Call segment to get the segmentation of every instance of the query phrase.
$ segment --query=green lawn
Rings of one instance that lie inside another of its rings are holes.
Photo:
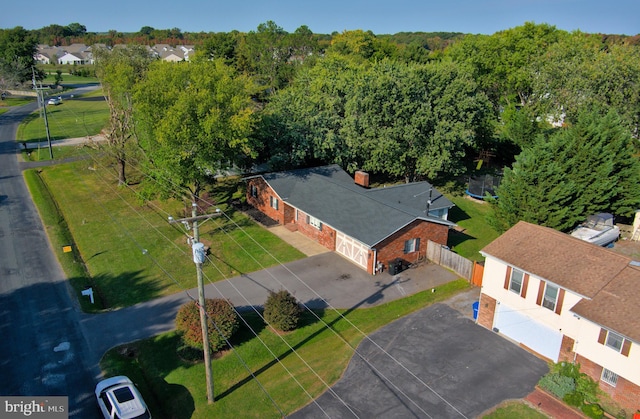
[[[483,248],[498,237],[499,233],[486,223],[486,216],[491,210],[489,204],[469,198],[465,195],[460,196],[446,196],[456,205],[449,211],[449,220],[457,224],[459,228],[455,230],[450,230],[448,244],[455,252],[471,260],[480,261],[484,259],[478,252]]]
[[[79,298],[85,310],[91,311],[123,307],[196,287],[196,276],[190,248],[186,243],[187,233],[181,224],[168,224],[168,216],[183,217],[191,209],[176,201],[142,203],[136,186],[118,188],[115,169],[107,156],[99,154],[87,154],[88,160],[42,168],[32,175],[38,187],[31,190],[40,195],[36,201],[41,212],[49,213],[55,208],[60,214],[53,219],[63,220],[69,234],[58,233],[67,238],[67,243],[55,243],[59,258],[68,258],[72,255],[62,253],[61,245],[71,245],[76,253],[75,264],[85,264],[89,276],[68,272],[77,293],[86,286],[92,286],[96,292],[96,306],[89,306],[86,298]],[[204,264],[205,281],[215,281],[275,265],[277,260],[287,262],[298,259],[304,255],[226,204],[238,194],[238,183],[236,178],[228,183],[219,183],[214,189],[211,197],[231,220],[222,217],[203,222],[200,229],[201,241],[210,247],[212,263]],[[50,195],[55,201],[44,205],[39,203]],[[267,251],[259,248],[253,240],[261,244]],[[133,170],[130,179],[135,183]]]
[[[102,359],[101,366],[107,376],[122,374],[130,376],[139,387],[155,418],[192,418],[239,417],[239,411],[243,418],[279,418],[280,413],[253,378],[252,373],[283,412],[289,414],[311,402],[306,390],[314,399],[327,389],[322,381],[331,385],[340,378],[353,355],[353,349],[363,339],[363,335],[331,309],[317,314],[321,321],[307,312],[300,328],[281,337],[267,328],[255,313],[245,315],[246,321],[259,336],[259,341],[245,325],[232,340],[236,352],[229,351],[213,360],[213,376],[216,401],[213,405],[207,405],[204,366],[179,357],[181,342],[175,331],[113,349]],[[438,292],[423,292],[373,308],[341,311],[347,320],[367,334],[401,317],[438,301],[444,300],[469,286],[466,280],[458,280],[437,288]],[[283,363],[276,362],[260,341],[265,343]],[[289,372],[297,379],[298,385]],[[290,348],[294,348],[299,358]]]
[[[545,419],[547,416],[530,407],[530,406],[523,402],[517,401],[511,401],[505,403],[489,414],[483,416],[483,419],[511,419],[515,418],[522,419]]]
[[[109,114],[108,106],[102,98],[102,91],[99,89],[86,95],[66,99],[59,105],[47,105],[47,113],[51,140],[91,136],[99,134],[108,122]],[[40,142],[47,141],[45,123],[40,111],[36,111],[27,117],[18,128],[17,137],[18,142]]]

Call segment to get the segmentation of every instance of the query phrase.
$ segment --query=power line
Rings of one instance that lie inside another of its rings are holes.
[[[335,308],[331,307],[346,321],[366,338],[370,341],[395,361],[399,365],[421,382],[428,388],[455,410],[463,416],[460,412],[437,393],[432,389],[425,383],[414,375],[410,370],[406,369],[400,362],[385,351],[349,320],[336,310]],[[249,234],[240,226],[236,223],[225,213],[225,216],[238,228],[245,234],[249,237],[260,247],[266,252],[278,263],[283,266],[311,291],[320,298],[322,298],[319,294],[305,283],[292,272],[274,256],[263,247]],[[357,349],[355,348],[345,340],[327,324],[323,320],[316,316],[327,328],[331,330],[339,336],[346,344],[352,348],[357,355],[358,355],[367,363],[373,368],[375,369],[362,355],[358,353]],[[256,259],[247,252],[260,266],[262,266]],[[391,384],[395,386],[392,382],[385,377]],[[402,394],[404,394],[400,389],[396,387]],[[243,247],[240,244],[236,242],[241,248]],[[426,412],[422,411],[428,416],[430,416]],[[414,401],[407,397],[410,400],[415,404]],[[422,410],[417,404],[415,405]],[[206,199],[202,201],[207,202]],[[244,248],[242,249],[246,252]],[[381,374],[381,376],[385,376]],[[283,285],[282,283],[279,284]]]

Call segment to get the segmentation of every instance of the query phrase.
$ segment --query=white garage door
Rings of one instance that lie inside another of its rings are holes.
[[[499,332],[516,341],[524,345],[547,358],[557,362],[562,341],[562,333],[550,328],[517,310],[511,308],[501,303],[497,308],[496,313],[497,317],[494,326]]]
[[[336,239],[336,251],[366,270],[367,266],[368,247],[360,242],[342,233],[337,232]]]

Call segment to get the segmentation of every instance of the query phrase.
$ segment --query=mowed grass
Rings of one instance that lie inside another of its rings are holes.
[[[190,206],[174,200],[164,201],[142,202],[136,186],[118,187],[115,167],[107,156],[98,154],[86,160],[42,168],[37,172],[43,187],[55,202],[42,207],[41,211],[58,210],[69,232],[69,243],[78,254],[80,263],[84,263],[89,276],[72,282],[85,309],[93,311],[123,307],[196,287],[196,273],[187,239],[188,233],[181,224],[169,224],[168,215],[179,218],[190,215]],[[237,190],[239,184],[236,178],[227,183],[220,183],[213,187],[211,199],[218,202],[224,216],[202,222],[200,230],[201,241],[210,247],[210,260],[203,267],[205,282],[212,282],[272,266],[279,262],[287,262],[298,259],[304,255],[226,204],[230,198],[230,189]],[[88,307],[85,297],[80,297],[80,291],[87,286],[94,287],[96,304]],[[68,272],[71,277],[77,273]]]
[[[520,401],[511,401],[503,404],[492,412],[484,416],[483,419],[511,419],[515,418],[522,419],[547,419],[546,415],[536,410],[525,403]]]
[[[397,319],[468,288],[469,284],[464,280],[457,280],[439,287],[437,292],[421,292],[409,297],[372,308],[340,311],[344,318],[332,310],[314,312],[318,317],[306,312],[299,328],[292,332],[281,336],[273,333],[255,313],[245,314],[244,319],[251,327],[244,326],[231,340],[235,349],[216,357],[212,363],[215,399],[214,405],[207,404],[204,366],[202,362],[190,362],[180,357],[181,340],[175,331],[113,349],[102,359],[101,366],[107,376],[122,374],[129,375],[140,388],[155,418],[205,418],[218,417],[277,418],[290,413],[308,404],[325,391],[340,378],[353,355],[353,350],[363,339],[362,333],[368,334]],[[274,354],[281,362],[274,360]],[[256,332],[258,339],[251,330]]]
[[[99,134],[108,123],[109,115],[109,109],[102,95],[102,90],[98,89],[86,95],[66,99],[59,105],[47,105],[47,116],[51,140],[91,136]],[[16,137],[18,142],[47,142],[47,137],[44,119],[39,109],[27,117],[19,126]]]
[[[500,234],[486,223],[486,218],[491,210],[490,204],[468,198],[465,194],[460,196],[447,196],[456,205],[449,212],[449,220],[457,224],[459,228],[449,232],[448,246],[453,249],[456,253],[468,259],[475,261],[485,260],[479,252],[479,251],[491,242],[497,238]]]

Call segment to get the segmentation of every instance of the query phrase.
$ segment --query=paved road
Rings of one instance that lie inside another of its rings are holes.
[[[15,134],[19,121],[35,109],[35,103],[8,111],[0,117],[0,337],[0,366],[2,373],[0,395],[69,395],[70,416],[86,418],[97,414],[91,392],[99,371],[85,362],[89,355],[89,349],[80,328],[80,314],[75,307],[66,280],[51,250],[42,224],[25,185],[16,156]]]

